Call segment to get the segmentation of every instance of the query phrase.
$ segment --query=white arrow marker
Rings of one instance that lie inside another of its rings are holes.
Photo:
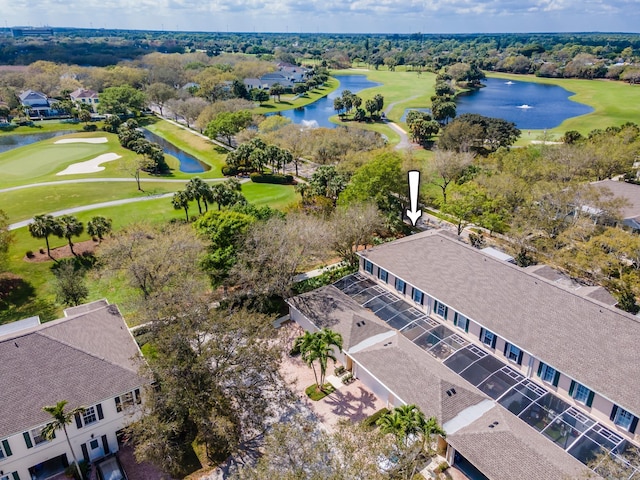
[[[406,211],[407,215],[412,222],[412,225],[415,226],[416,222],[422,215],[421,210],[418,210],[418,200],[420,177],[420,172],[416,170],[412,170],[408,172],[409,187],[410,203],[411,209]]]

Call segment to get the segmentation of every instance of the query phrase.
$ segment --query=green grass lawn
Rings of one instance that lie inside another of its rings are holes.
[[[32,238],[27,227],[14,230],[15,241],[11,247],[8,271],[25,279],[30,285],[34,293],[30,300],[19,308],[0,312],[0,324],[38,314],[47,321],[62,315],[62,306],[56,305],[50,268],[53,262],[36,263],[24,262],[26,250],[37,251],[45,246],[44,240]],[[168,221],[173,218],[180,219],[184,218],[184,211],[173,209],[170,198],[163,198],[82,212],[75,215],[84,224],[94,216],[101,215],[112,219],[114,231],[131,224],[143,222],[158,223]],[[269,205],[275,208],[284,208],[299,199],[292,186],[246,183],[243,187],[243,193],[249,201],[257,205]],[[116,277],[108,279],[100,278],[91,278],[89,284],[90,295],[88,301],[106,298],[112,303],[126,305],[133,294],[125,279]],[[66,244],[66,239],[51,237],[50,242],[52,249]],[[180,184],[159,184],[158,188],[182,188]],[[193,202],[189,211],[190,215],[197,215],[197,206]],[[86,233],[73,241],[75,242],[90,240]],[[126,316],[131,313],[123,306],[123,312]],[[135,190],[135,184],[123,184]],[[32,191],[36,189],[26,189],[25,192]]]
[[[301,95],[295,95],[291,94],[285,95],[281,95],[280,102],[275,101],[272,99],[262,104],[258,107],[252,110],[255,113],[261,114],[286,110],[302,107],[314,102],[319,99],[328,95],[339,87],[339,82],[333,78],[329,78],[325,85],[314,89]]]
[[[76,130],[81,133],[84,125],[81,123],[77,124],[63,123],[59,120],[45,120],[34,122],[33,126],[17,126],[16,128],[6,129],[0,129],[0,136],[14,134],[22,134],[39,133],[51,131]]]
[[[68,208],[128,198],[143,197],[154,194],[172,192],[184,189],[184,184],[176,182],[146,182],[142,183],[143,192],[138,191],[136,182],[107,182],[67,184],[35,187],[7,192],[0,192],[0,203],[7,214],[11,223],[25,220],[39,214],[48,213]]]
[[[610,126],[617,126],[627,122],[640,123],[640,114],[637,107],[640,102],[640,86],[614,81],[598,80],[560,79],[541,78],[531,75],[520,75],[488,73],[488,77],[502,78],[512,80],[557,85],[575,94],[570,97],[571,100],[589,105],[594,108],[594,112],[565,120],[560,126],[548,130],[548,134],[559,137],[569,130],[576,130],[584,135],[595,129],[604,129]],[[538,138],[543,132],[531,130],[531,135],[523,131],[523,140],[527,143],[531,140]]]
[[[334,70],[331,74],[340,75],[365,75],[369,80],[382,84],[382,85],[366,89],[357,93],[363,100],[363,106],[367,99],[373,98],[377,94],[381,94],[384,98],[384,110],[393,105],[387,115],[388,119],[398,124],[406,130],[406,125],[400,120],[406,108],[427,108],[431,105],[430,97],[434,94],[435,74],[427,72],[422,73],[401,71],[392,72],[387,70],[351,70]],[[384,123],[353,123],[353,125],[369,130],[376,131],[386,136],[391,144],[399,143],[399,135]],[[339,118],[336,114],[330,119],[333,123],[342,124]]]
[[[211,166],[211,170],[201,173],[195,175],[204,178],[218,178],[222,177],[221,169],[224,165],[226,160],[226,153],[223,152],[213,144],[191,131],[177,126],[165,120],[158,119],[145,126],[148,130],[165,139],[181,149],[197,158],[201,161]],[[180,172],[176,167],[173,173],[176,178],[192,178],[195,174],[188,174]]]

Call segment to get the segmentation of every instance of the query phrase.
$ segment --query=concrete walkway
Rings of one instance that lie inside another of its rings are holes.
[[[339,262],[332,264],[322,268],[313,270],[299,274],[293,277],[293,282],[296,283],[312,278],[319,276],[323,273],[327,271],[342,265],[344,262]]]
[[[387,125],[395,131],[400,137],[400,142],[393,148],[397,149],[395,150],[404,149],[404,150],[413,148],[413,144],[409,139],[406,131],[397,124],[393,122],[387,122]]]

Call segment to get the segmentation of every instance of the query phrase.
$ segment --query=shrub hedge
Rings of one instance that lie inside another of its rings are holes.
[[[293,175],[268,174],[262,174],[255,172],[250,174],[251,181],[257,183],[283,184],[293,184]]]

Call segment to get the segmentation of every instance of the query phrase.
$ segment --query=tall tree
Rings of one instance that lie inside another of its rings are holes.
[[[277,372],[282,350],[273,338],[274,332],[269,318],[245,311],[230,312],[211,310],[211,300],[205,296],[190,296],[167,302],[162,310],[155,312],[156,319],[153,323],[154,341],[158,353],[148,364],[156,382],[155,387],[147,391],[147,414],[133,426],[136,457],[156,463],[177,478],[184,476],[184,460],[196,439],[203,444],[206,455],[213,462],[221,462],[244,441],[248,440],[266,429],[266,423],[280,406],[291,400]]]
[[[336,347],[339,352],[342,348],[342,336],[338,333],[327,328],[324,328],[319,331],[312,333],[310,336],[305,334],[299,342],[296,339],[296,345],[299,349],[303,360],[313,370],[316,381],[316,387],[319,391],[324,389],[324,382],[328,364],[328,360],[337,361],[334,350]],[[319,367],[319,377],[316,372],[315,363],[317,360]]]
[[[57,301],[68,306],[76,306],[82,303],[88,297],[89,291],[85,279],[85,270],[76,266],[75,262],[63,261],[53,270],[55,279],[54,286]]]
[[[8,217],[4,211],[0,209],[0,271],[1,273],[4,269],[8,260],[8,254],[9,248],[14,239],[13,235],[9,229]]]
[[[160,115],[163,115],[163,109],[167,102],[171,99],[175,98],[176,94],[176,90],[165,83],[153,83],[147,87],[146,91],[147,99],[151,102],[157,105],[160,110]]]
[[[189,204],[190,198],[187,192],[183,191],[175,192],[172,198],[172,203],[173,207],[177,210],[184,209],[185,213],[186,221],[187,223],[189,220],[189,214],[188,216]]]
[[[328,227],[332,234],[332,246],[344,261],[352,265],[357,265],[359,258],[356,253],[360,245],[366,246],[371,243],[376,232],[382,228],[383,224],[383,218],[375,204],[369,203],[356,203],[346,206],[342,206],[336,209],[330,219]]]
[[[145,107],[146,99],[144,93],[128,85],[110,87],[105,89],[100,95],[100,102],[98,108],[99,112],[117,115],[125,115],[129,113],[137,114]]]
[[[35,215],[32,222],[29,226],[29,233],[35,238],[44,238],[46,243],[47,251],[48,256],[55,261],[51,255],[49,240],[49,236],[56,235],[59,230],[59,226],[55,219],[52,215]]]
[[[74,420],[75,415],[80,415],[85,412],[85,407],[79,407],[75,408],[70,411],[65,411],[65,407],[68,403],[65,399],[52,406],[47,406],[43,407],[43,411],[50,414],[52,417],[52,421],[45,426],[42,431],[43,437],[48,440],[55,438],[55,432],[58,430],[63,430],[71,455],[74,461],[75,467],[78,475],[78,479],[83,479],[83,475],[80,468],[78,461],[70,441],[66,426],[71,424]]]
[[[108,276],[123,273],[131,286],[139,290],[145,299],[157,297],[164,290],[181,289],[187,279],[202,278],[206,284],[206,277],[198,268],[200,257],[204,252],[204,243],[198,238],[190,225],[165,225],[154,227],[144,224],[133,224],[125,227],[104,241],[97,252],[100,261],[104,266],[102,273]]]
[[[63,215],[57,219],[58,228],[55,234],[61,238],[66,238],[70,247],[71,253],[76,256],[73,246],[72,237],[81,235],[84,230],[84,225],[75,216],[69,215]]]
[[[98,237],[100,243],[103,239],[103,238],[111,232],[112,228],[112,220],[103,216],[93,216],[87,223],[87,233],[92,236]]]
[[[447,204],[447,190],[451,182],[457,181],[462,175],[465,169],[473,163],[473,154],[463,152],[459,153],[451,151],[436,150],[434,158],[431,164],[431,172],[433,179],[432,181],[441,188],[443,198],[442,205]]]

